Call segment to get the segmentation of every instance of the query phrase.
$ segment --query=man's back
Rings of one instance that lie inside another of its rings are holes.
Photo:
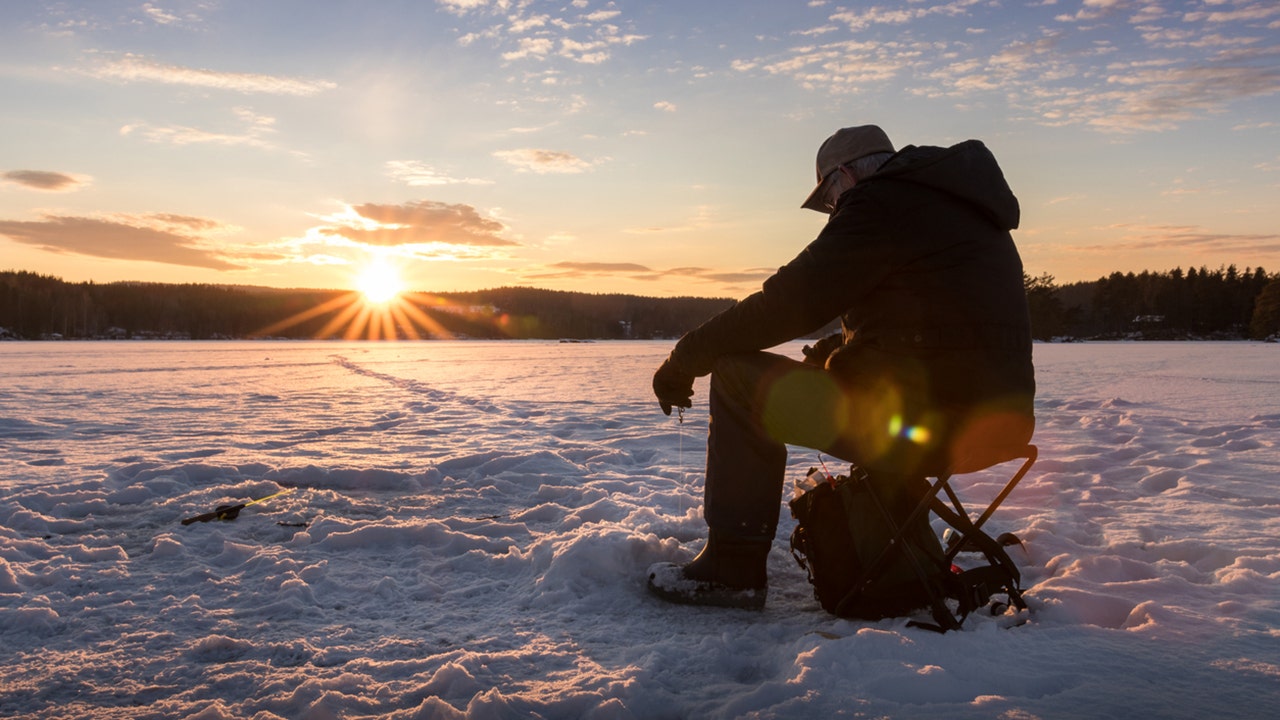
[[[831,360],[830,369],[856,387],[887,387],[902,396],[908,410],[919,417],[943,412],[948,433],[975,421],[975,416],[1003,415],[1001,430],[1014,443],[1029,440],[1033,418],[1034,379],[1029,325],[1021,262],[1009,232],[1018,224],[1018,205],[989,152],[979,143],[972,141],[950,148],[905,148],[891,163],[846,194],[826,230],[834,243],[846,243],[859,257],[858,275],[867,274],[866,262],[879,263],[872,286],[853,292],[843,317],[846,344]]]

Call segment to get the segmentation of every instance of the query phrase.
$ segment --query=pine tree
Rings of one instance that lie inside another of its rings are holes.
[[[1255,339],[1265,339],[1280,334],[1280,275],[1267,284],[1258,295],[1255,302],[1250,330],[1250,336]]]

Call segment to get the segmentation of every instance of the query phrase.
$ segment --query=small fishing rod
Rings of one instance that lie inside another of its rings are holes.
[[[208,522],[213,520],[228,521],[235,520],[244,508],[293,492],[293,488],[286,488],[280,491],[267,496],[232,505],[222,505],[209,512],[183,519],[180,523],[185,526],[197,522]]]

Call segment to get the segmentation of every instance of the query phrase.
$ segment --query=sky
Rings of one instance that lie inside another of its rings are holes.
[[[501,0],[2,0],[0,15],[0,269],[33,271],[75,282],[142,281],[355,289],[363,282],[436,293],[517,285],[590,292],[737,297],[748,294],[817,235],[827,216],[799,208],[814,183],[815,150],[838,127],[874,123],[897,145],[948,145],[976,137],[993,150],[1022,206],[1022,224],[1015,234],[1027,273],[1069,283],[1123,272],[1226,265],[1280,272],[1280,4],[1273,0],[909,0],[905,2]]]

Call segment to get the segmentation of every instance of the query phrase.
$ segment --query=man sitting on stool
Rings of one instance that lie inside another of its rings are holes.
[[[1001,460],[994,445],[1022,447],[1033,432],[1034,371],[1022,263],[1009,231],[1019,226],[1019,206],[990,150],[974,139],[950,147],[908,146],[897,152],[879,126],[842,128],[823,143],[817,154],[817,185],[802,206],[831,215],[819,236],[752,294],[682,337],[654,376],[653,387],[663,412],[690,407],[695,378],[711,373],[704,515],[710,531],[703,551],[686,566],[662,563],[649,568],[649,590],[669,601],[687,604],[761,608],[767,591],[767,557],[777,526],[788,444],[814,448],[878,474],[904,478],[933,476],[959,462],[989,464]],[[805,363],[762,350],[815,332],[839,316],[844,332],[805,348]]]

